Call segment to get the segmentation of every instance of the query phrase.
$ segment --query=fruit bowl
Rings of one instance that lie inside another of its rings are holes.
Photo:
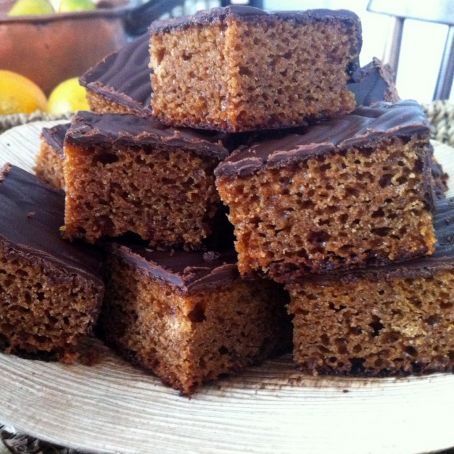
[[[93,11],[33,16],[8,17],[0,11],[0,68],[16,72],[33,80],[48,94],[58,83],[69,78],[79,76],[103,57],[124,45],[131,35],[145,32],[149,23],[182,2],[177,0],[152,0],[138,7],[99,8]]]

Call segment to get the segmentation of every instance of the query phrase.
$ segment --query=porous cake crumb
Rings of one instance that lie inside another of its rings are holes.
[[[91,333],[99,312],[104,291],[101,275],[101,255],[84,244],[71,244],[61,239],[59,228],[63,224],[64,206],[64,194],[38,181],[36,177],[14,166],[7,166],[2,169],[0,176],[0,269],[0,347],[6,352],[48,359],[55,358],[63,359],[74,352],[83,338]]]
[[[235,151],[216,168],[217,186],[222,200],[230,208],[230,219],[235,228],[236,242],[240,273],[245,274],[260,270],[279,282],[288,282],[308,273],[322,273],[334,270],[406,260],[433,253],[435,242],[432,220],[432,193],[430,169],[432,150],[429,140],[429,126],[419,105],[412,101],[402,101],[396,104],[380,103],[373,106],[358,108],[354,113],[315,125],[302,134],[291,134],[279,139],[262,141]]]
[[[216,213],[219,208],[219,201],[214,182],[214,168],[229,152],[214,134],[169,128],[150,118],[142,118],[130,115],[100,114],[80,112],[74,118],[65,138],[65,181],[67,189],[65,212],[65,236],[71,239],[82,238],[92,243],[104,236],[116,237],[129,233],[134,233],[153,246],[167,247],[180,246],[191,248],[199,247],[204,239],[210,235]]]
[[[168,124],[235,132],[251,130],[299,126],[309,119],[324,118],[355,109],[355,97],[346,87],[352,73],[357,67],[361,41],[361,25],[358,17],[350,11],[316,10],[293,12],[267,13],[256,8],[237,5],[200,12],[193,16],[153,22],[150,29],[151,34],[150,47],[153,91],[152,110],[155,117]]]
[[[435,220],[438,243],[436,252],[433,256],[393,265],[315,277],[286,285],[292,298],[289,310],[293,317],[294,331],[294,359],[304,371],[312,374],[359,375],[391,375],[454,371],[454,199],[440,202]]]

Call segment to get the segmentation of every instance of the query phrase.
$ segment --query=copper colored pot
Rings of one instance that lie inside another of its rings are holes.
[[[58,14],[39,16],[8,17],[0,16],[0,69],[7,69],[21,74],[33,80],[48,94],[62,80],[82,75],[86,70],[108,54],[118,49],[126,43],[129,35],[137,35],[145,32],[148,24],[183,1],[155,0],[135,8],[127,7],[111,9],[99,9],[89,12]]]

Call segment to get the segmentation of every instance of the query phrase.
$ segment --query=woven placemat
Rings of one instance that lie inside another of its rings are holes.
[[[38,111],[30,114],[22,114],[6,115],[0,116],[0,134],[11,128],[17,126],[21,125],[35,121],[48,121],[64,119],[68,119],[73,115],[70,113],[55,115],[46,113]]]
[[[82,452],[48,443],[23,434],[14,434],[12,433],[4,427],[0,425],[0,454],[83,454]]]
[[[434,102],[423,105],[424,109],[433,128],[432,133],[432,138],[448,145],[454,146],[454,103],[447,101],[434,101]]]
[[[87,452],[78,451],[50,444],[25,435],[16,434],[16,435],[11,434],[0,426],[0,454],[91,454]],[[428,454],[454,454],[454,448],[440,451],[435,451],[431,453],[425,453]],[[1,450],[4,446],[5,451]],[[416,453],[409,453],[412,454],[418,454]]]

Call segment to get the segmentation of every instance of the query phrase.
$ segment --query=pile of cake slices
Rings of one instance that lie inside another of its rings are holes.
[[[194,16],[152,23],[149,34],[102,61],[83,76],[92,112],[79,112],[69,124],[43,130],[35,176],[13,166],[4,167],[0,187],[0,286],[1,290],[0,339],[6,352],[65,360],[77,350],[80,340],[94,331],[125,358],[157,375],[162,381],[186,394],[192,394],[199,385],[293,348],[294,362],[307,374],[392,375],[454,370],[454,203],[444,198],[447,177],[433,160],[427,121],[417,102],[399,100],[389,72],[377,59],[362,69],[357,65],[361,44],[361,27],[358,18],[349,11],[316,10],[287,13],[266,13],[258,9],[238,6],[209,10]]]

